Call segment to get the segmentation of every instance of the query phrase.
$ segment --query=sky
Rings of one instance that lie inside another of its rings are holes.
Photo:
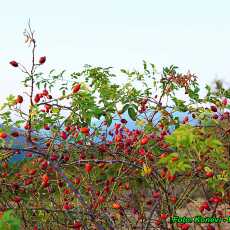
[[[121,68],[136,69],[140,68],[143,60],[156,64],[158,69],[173,64],[178,66],[181,73],[189,70],[197,75],[201,84],[211,83],[216,76],[230,83],[230,16],[229,12],[230,6],[229,0],[132,0],[68,0],[64,1],[58,0],[49,0],[29,1],[25,0],[15,1],[0,0],[0,28],[1,32],[0,43],[0,104],[10,94],[20,94],[22,89],[23,74],[9,65],[9,61],[16,60],[26,65],[30,64],[31,51],[24,42],[23,32],[29,19],[34,30],[37,41],[37,59],[41,56],[47,56],[47,63],[41,67],[40,71],[48,72],[52,69],[65,70],[69,72],[80,71],[84,64],[88,64],[105,67],[112,66],[117,70]]]

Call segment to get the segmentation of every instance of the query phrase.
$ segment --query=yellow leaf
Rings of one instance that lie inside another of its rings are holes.
[[[136,123],[137,126],[144,126],[145,124],[145,120],[137,120]]]
[[[32,117],[38,113],[36,111],[32,111],[34,112],[31,112],[31,117]]]
[[[88,91],[90,91],[90,89],[86,83],[84,82],[80,82],[81,86],[81,89]]]
[[[205,172],[212,172],[212,170],[208,167],[204,167]]]
[[[116,219],[119,221],[121,220],[121,216],[118,212],[114,214]]]
[[[144,175],[150,175],[152,172],[152,168],[148,166],[145,164],[143,164],[143,168],[142,173]]]

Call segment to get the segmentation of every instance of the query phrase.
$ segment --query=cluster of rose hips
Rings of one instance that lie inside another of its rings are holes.
[[[18,131],[12,131],[10,135],[15,138],[19,137],[19,135],[20,135]],[[8,137],[7,133],[3,132],[0,132],[0,139],[6,139]]]
[[[64,140],[67,140],[70,135],[70,133],[72,137],[77,138],[79,134],[79,131],[85,135],[87,136],[89,135],[89,131],[90,131],[88,127],[74,127],[66,126],[65,129],[65,131],[61,131],[60,133],[60,137]],[[78,128],[78,132],[77,130]]]
[[[169,132],[163,128],[165,127],[160,123],[162,130],[158,136],[155,134],[144,135],[143,131],[137,130],[130,131],[127,127],[121,127],[127,123],[127,119],[120,119],[121,124],[115,124],[115,136],[110,130],[108,135],[113,136],[118,149],[123,149],[125,154],[132,154],[132,148],[135,144],[140,146],[137,152],[143,160],[133,158],[135,162],[143,163],[146,158],[153,161],[153,154],[145,148],[150,140],[155,140],[162,149],[167,149],[168,146],[163,142],[164,138]],[[86,135],[89,135],[89,128],[85,127],[79,128],[66,125],[65,130],[61,131],[59,135],[63,140],[67,140],[69,136],[77,138],[80,132]],[[106,200],[106,196],[110,191],[111,184],[112,186],[116,178],[112,178],[104,182],[103,195],[100,191],[95,192],[98,200],[91,206],[95,209]],[[50,177],[48,173],[53,171],[49,169],[49,164],[47,160],[40,158],[38,160],[40,164],[40,170],[44,170],[41,176],[42,187],[47,188],[49,186]],[[37,103],[43,98],[52,99],[52,97],[45,88],[42,92],[35,95],[34,102]],[[160,176],[171,182],[175,180],[176,176],[171,174],[167,169],[163,168],[160,173]],[[33,177],[38,171],[34,169],[30,169],[28,172],[29,177],[24,180],[24,186],[27,186],[33,183]],[[155,223],[159,225],[169,217],[167,213],[162,213],[156,221]],[[148,107],[146,105],[148,101],[147,99],[143,99],[140,103],[141,107],[139,111],[141,113],[145,112]],[[203,202],[199,209],[202,213],[205,210],[210,211],[210,207],[208,202]],[[119,201],[115,201],[112,205],[113,210],[114,209],[120,210],[122,215],[122,206]],[[84,169],[87,174],[90,174],[93,168],[92,163],[86,163]],[[209,203],[218,203],[222,201],[221,197],[216,196],[209,199]],[[73,208],[65,197],[65,202],[63,205],[63,210],[68,210]],[[72,90],[73,94],[77,93],[81,89],[81,84],[75,84]],[[60,157],[55,153],[51,153],[49,160],[52,161],[57,161]],[[99,146],[99,152],[107,152],[109,147],[104,144]],[[159,191],[152,192],[153,199],[160,199],[161,195]],[[188,224],[182,224],[177,226],[184,230],[188,230],[191,226]],[[78,221],[74,221],[73,228],[77,229],[81,228],[81,223]],[[53,106],[46,104],[42,112],[49,112]],[[15,196],[12,200],[18,204],[21,202],[21,196]],[[16,103],[21,104],[23,100],[22,96],[18,95],[16,99]],[[175,204],[177,200],[177,196],[170,196],[170,202]],[[46,62],[46,57],[42,57],[38,60],[40,65]],[[74,179],[74,183],[79,185],[82,180],[78,177]],[[20,65],[15,61],[11,61],[10,63],[13,67],[17,67]],[[217,113],[217,107],[212,105],[210,108],[212,112]],[[63,158],[64,162],[69,161],[70,157],[69,155],[64,155]],[[185,124],[189,122],[188,116],[184,116],[183,123]],[[213,172],[206,172],[206,177],[213,177]],[[7,134],[3,132],[0,133],[0,138],[6,138]],[[161,159],[167,157],[167,152],[160,154]],[[44,130],[50,130],[49,124],[44,124]],[[222,103],[225,107],[228,103],[227,99],[223,99]],[[67,195],[70,193],[70,189],[64,189],[64,194]],[[223,117],[229,118],[229,112],[224,112]],[[19,136],[18,132],[13,132],[11,135],[15,137]],[[63,182],[58,180],[58,186],[62,188]],[[19,188],[19,184],[14,183],[13,187],[17,189]],[[31,129],[30,125],[27,123],[24,129]],[[178,160],[178,156],[171,159],[173,162]],[[27,153],[26,157],[31,157],[33,153]],[[88,186],[86,191],[91,192],[92,189]],[[83,153],[79,159],[84,159],[85,157]],[[128,191],[129,185],[125,184],[124,186]],[[213,116],[216,120],[219,116],[215,114]],[[122,181],[117,184],[122,187]],[[213,229],[210,224],[209,230]],[[138,210],[132,210],[136,213]],[[5,164],[2,168],[7,167]],[[79,141],[80,145],[83,142]],[[153,203],[149,202],[147,203],[151,204]]]
[[[230,113],[227,111],[223,112],[223,114],[219,114],[217,113],[218,111],[217,107],[215,105],[211,105],[210,108],[213,113],[214,113],[212,117],[214,119],[221,119],[219,120],[229,119],[230,117]],[[228,104],[228,100],[227,98],[223,98],[221,103],[222,105],[222,106],[226,107]]]
[[[149,142],[150,140],[154,140],[159,146],[159,147],[163,149],[167,149],[168,145],[163,142],[164,137],[169,133],[163,129],[158,136],[155,133],[147,135],[143,135],[143,131],[139,130],[130,130],[126,127],[121,127],[121,123],[115,123],[114,127],[115,131],[115,135],[113,135],[113,134],[112,130],[109,131],[109,135],[114,136],[114,139],[115,142],[118,150],[123,150],[125,154],[131,154],[133,151],[133,147],[137,145],[141,146],[140,147],[137,152],[140,156],[142,156],[146,157],[150,160],[153,160],[153,153],[147,150],[145,147]],[[133,160],[138,162],[143,164],[143,160],[139,159],[134,159],[133,157]]]
[[[43,93],[37,93],[34,98],[34,102],[37,103],[41,100],[39,99],[43,99],[41,98],[46,97],[48,99],[52,99],[52,95],[50,95],[47,89],[45,89],[41,92]]]
[[[167,150],[168,146],[168,145],[163,142],[164,137],[168,134],[168,132],[164,130],[164,125],[160,124],[162,131],[161,131],[159,136],[158,136],[154,133],[155,134],[145,135],[143,137],[143,132],[140,130],[134,130],[132,131],[127,128],[122,128],[120,124],[115,123],[115,135],[114,139],[118,149],[123,149],[124,153],[129,154],[131,154],[132,150],[132,146],[136,146],[139,142],[140,146],[140,147],[137,154],[145,158],[136,158],[134,157],[130,159],[133,161],[142,164],[145,162],[146,156],[151,162],[154,158],[154,154],[150,151],[148,151],[143,147],[148,144],[149,140],[153,140],[163,149]],[[166,178],[169,182],[173,182],[176,178],[176,175],[172,175],[170,171],[164,168],[160,170],[160,175],[162,178]],[[160,158],[163,158],[167,157],[167,153],[161,153]],[[171,161],[177,161],[179,157],[175,157],[171,159],[173,160]],[[142,137],[141,138],[138,136],[142,135]],[[126,133],[126,135],[123,134]]]

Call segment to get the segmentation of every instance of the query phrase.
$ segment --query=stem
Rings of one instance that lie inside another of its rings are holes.
[[[148,229],[150,226],[151,220],[154,213],[156,209],[159,204],[157,200],[153,207],[148,218],[148,221],[144,229],[144,230],[148,230]]]

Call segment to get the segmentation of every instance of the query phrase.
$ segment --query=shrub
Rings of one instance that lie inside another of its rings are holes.
[[[28,92],[24,95],[10,95],[2,106],[0,116],[2,123],[0,139],[2,162],[1,168],[0,207],[5,216],[11,208],[21,220],[21,227],[27,229],[163,229],[171,227],[171,229],[187,229],[193,225],[170,223],[170,217],[176,216],[178,211],[199,195],[204,201],[200,206],[197,202],[196,213],[212,217],[216,216],[227,215],[227,206],[222,207],[229,202],[229,179],[230,175],[229,152],[229,90],[220,87],[218,93],[212,92],[211,87],[206,86],[207,93],[204,98],[200,98],[197,77],[189,72],[185,74],[177,73],[177,66],[164,67],[162,73],[158,73],[154,64],[143,62],[143,72],[120,70],[128,79],[123,85],[116,84],[117,79],[111,68],[94,67],[86,65],[83,70],[66,76],[65,71],[57,73],[53,70],[47,75],[37,71],[50,60],[44,56],[37,60],[35,55],[36,43],[33,32],[30,27],[25,31],[25,35],[32,48],[32,65],[30,70],[15,60],[18,69],[26,75],[23,83]],[[25,155],[24,160],[7,164],[8,158],[20,153]],[[26,141],[18,147],[14,147],[18,137],[26,137]],[[187,112],[181,121],[178,116],[178,112]],[[177,97],[178,92],[184,93],[183,97]],[[130,128],[129,124],[136,124],[135,128]],[[17,131],[12,132],[13,127],[18,127]]]

